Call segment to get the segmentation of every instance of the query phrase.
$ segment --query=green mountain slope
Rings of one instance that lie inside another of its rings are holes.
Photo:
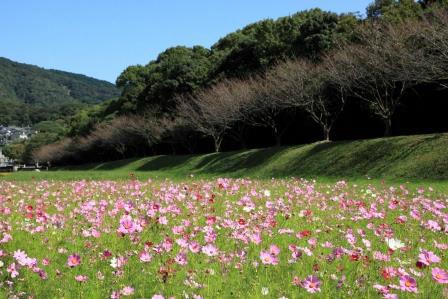
[[[44,69],[36,66],[14,62],[8,59],[0,57],[0,108],[0,124],[17,125],[33,124],[43,120],[55,119],[73,114],[79,108],[86,105],[99,103],[105,100],[113,98],[119,95],[118,89],[112,84],[108,82],[99,80],[82,75],[61,71]]]

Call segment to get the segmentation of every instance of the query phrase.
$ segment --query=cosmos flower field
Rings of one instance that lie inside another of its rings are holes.
[[[390,186],[356,185],[342,181],[332,184],[296,179],[266,181],[222,178],[214,180],[189,180],[185,182],[157,181],[60,181],[0,182],[0,298],[305,298],[443,298],[448,296],[448,196],[429,187],[415,189],[404,185]]]

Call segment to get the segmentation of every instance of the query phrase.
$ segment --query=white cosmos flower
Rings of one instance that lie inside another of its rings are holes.
[[[116,258],[115,257],[111,259],[110,266],[115,269],[116,267],[117,269],[118,263],[118,262]]]
[[[405,247],[405,244],[401,241],[397,239],[392,239],[386,238],[386,242],[389,248],[395,251],[401,248]]]

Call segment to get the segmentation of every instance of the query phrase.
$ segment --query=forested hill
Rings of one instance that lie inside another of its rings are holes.
[[[77,74],[55,70],[49,70],[35,66],[16,62],[0,57],[0,105],[1,109],[0,118],[0,124],[15,125],[25,125],[34,124],[44,120],[53,120],[65,117],[71,115],[81,108],[87,105],[96,104],[115,97],[119,95],[118,89],[111,83],[104,81]]]

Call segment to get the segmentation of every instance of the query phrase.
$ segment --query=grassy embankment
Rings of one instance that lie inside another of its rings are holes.
[[[448,134],[432,134],[426,135],[404,136],[366,140],[331,142],[284,147],[257,149],[200,155],[168,156],[157,156],[78,166],[46,172],[27,172],[3,175],[2,178],[17,180],[44,179],[68,180],[73,179],[112,179],[117,180],[129,178],[131,173],[140,179],[155,178],[188,179],[192,174],[197,178],[230,177],[246,177],[263,179],[291,177],[324,178],[331,180],[338,179],[365,180],[369,177],[375,179],[384,179],[390,181],[442,181],[448,179]]]

